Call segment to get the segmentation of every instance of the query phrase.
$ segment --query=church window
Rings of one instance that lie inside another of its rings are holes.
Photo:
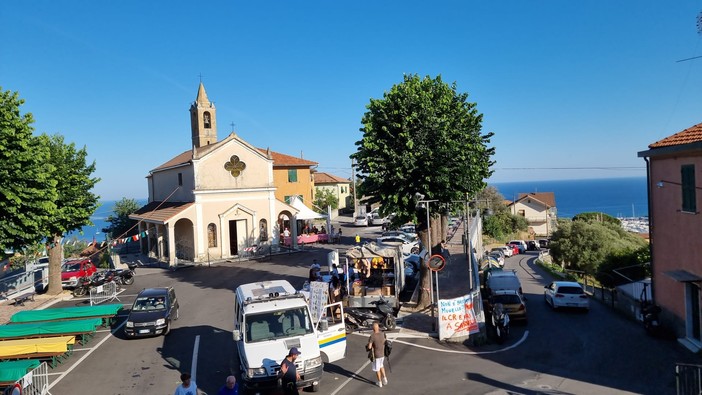
[[[214,223],[210,223],[207,228],[208,243],[208,247],[210,248],[217,247],[217,228],[215,224]]]
[[[203,117],[203,119],[204,127],[208,129],[211,128],[211,116],[209,112],[204,112]]]
[[[238,177],[246,168],[245,162],[241,161],[237,155],[231,156],[229,161],[224,164],[225,170],[229,171],[232,177]]]
[[[268,239],[267,220],[263,219],[262,218],[259,222],[260,237],[260,241],[267,241]]]
[[[293,183],[298,181],[297,174],[297,169],[289,169],[288,172],[288,182]]]

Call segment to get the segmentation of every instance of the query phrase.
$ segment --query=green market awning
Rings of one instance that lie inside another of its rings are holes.
[[[27,323],[4,325],[0,325],[0,339],[26,338],[35,337],[45,337],[66,334],[82,334],[95,332],[96,328],[102,325],[102,318],[88,318],[90,319],[59,321],[44,322],[38,323]]]
[[[122,304],[106,304],[108,305],[84,306],[78,307],[56,308],[41,310],[29,310],[16,313],[10,318],[10,323],[21,323],[43,321],[49,321],[86,318],[95,317],[111,317],[116,315],[118,311],[122,308]]]
[[[0,383],[12,383],[23,377],[29,371],[36,368],[41,364],[41,360],[32,359],[28,360],[23,360],[0,362]]]

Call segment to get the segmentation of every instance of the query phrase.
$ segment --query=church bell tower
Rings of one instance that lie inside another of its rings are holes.
[[[209,101],[203,84],[200,82],[199,88],[195,102],[190,106],[192,139],[192,145],[197,148],[213,144],[217,142],[216,111],[214,104]]]

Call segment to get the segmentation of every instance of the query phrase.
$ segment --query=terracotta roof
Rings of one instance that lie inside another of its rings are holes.
[[[151,202],[129,215],[129,218],[137,220],[146,220],[152,222],[157,222],[164,223],[190,207],[195,203],[191,202]]]
[[[152,170],[153,171],[159,170],[190,162],[192,159],[192,150],[188,150],[176,156],[168,161],[157,167]]]
[[[270,152],[274,167],[295,166],[314,166],[318,165],[318,162],[311,161],[296,157],[272,151],[266,149],[258,148],[259,151],[266,155]]]
[[[314,178],[314,184],[331,184],[346,183],[350,183],[350,180],[346,179],[323,172],[317,172],[313,174]]]
[[[670,146],[683,145],[690,143],[698,142],[702,141],[702,123],[700,123],[675,134],[653,143],[649,145],[649,148],[657,148]]]
[[[538,192],[534,193],[519,193],[518,202],[526,198],[531,198],[540,202],[550,207],[556,207],[555,198],[555,194],[552,192]]]

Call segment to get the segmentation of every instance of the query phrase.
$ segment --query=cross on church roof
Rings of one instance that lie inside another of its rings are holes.
[[[201,84],[202,82],[202,77],[203,77],[202,73],[199,73],[199,78]]]
[[[233,133],[235,130],[235,125],[237,125],[233,122],[231,122],[231,124],[230,124],[232,129],[231,130]]]

